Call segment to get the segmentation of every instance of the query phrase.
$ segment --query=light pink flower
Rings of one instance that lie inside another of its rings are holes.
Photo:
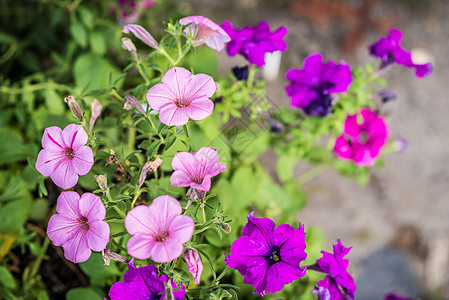
[[[218,163],[219,158],[216,150],[208,147],[203,147],[194,154],[183,152],[177,153],[172,160],[172,168],[175,170],[171,176],[170,181],[173,186],[191,187],[194,189],[202,191],[209,191],[211,186],[211,178],[226,170],[226,165],[222,163]]]
[[[207,117],[211,114],[214,107],[213,103],[209,98],[216,92],[216,86],[212,77],[205,74],[201,74],[193,75],[187,70],[181,67],[172,67],[162,78],[162,83],[157,84],[148,91],[146,96],[151,109],[160,111],[159,116],[161,122],[169,126],[178,126],[185,125],[190,118],[194,120],[201,120]]]
[[[195,284],[199,284],[200,283],[200,279],[203,269],[203,265],[200,257],[198,253],[198,251],[193,248],[189,247],[187,247],[184,253],[184,258],[187,264],[188,271],[193,275]]]
[[[183,31],[188,35],[195,33],[194,39],[192,41],[192,45],[197,46],[206,43],[207,46],[215,50],[220,51],[225,47],[225,43],[229,42],[231,39],[227,33],[218,25],[209,19],[202,16],[189,16],[178,21],[182,25],[186,25],[191,24]]]
[[[183,251],[183,243],[187,242],[191,238],[194,228],[194,222],[189,216],[181,215],[182,209],[178,201],[174,198],[168,195],[156,197],[150,206],[139,206],[129,211],[125,219],[125,226],[127,230],[132,236],[129,240],[127,245],[128,253],[132,256],[138,259],[145,259],[150,258],[156,262],[161,263],[169,262],[180,256]]]
[[[51,177],[55,184],[64,189],[72,188],[78,182],[78,175],[84,175],[89,172],[94,162],[92,149],[85,145],[88,139],[88,135],[84,130],[81,125],[70,124],[62,130],[55,126],[46,128],[42,140],[42,144],[43,148],[38,155],[36,163],[36,168],[42,175]]]
[[[62,192],[57,201],[57,213],[50,218],[47,229],[47,234],[54,245],[63,247],[65,257],[72,262],[77,263],[86,261],[91,255],[91,250],[96,251],[101,251],[105,249],[109,239],[110,229],[108,224],[104,221],[106,210],[99,197],[91,193],[85,193],[80,197],[78,193],[73,191]]]

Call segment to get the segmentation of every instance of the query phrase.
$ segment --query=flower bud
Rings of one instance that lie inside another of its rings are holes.
[[[125,37],[123,38],[122,39],[122,48],[125,50],[130,52],[133,56],[137,63],[138,62],[137,51],[137,50],[131,39]]]
[[[159,158],[159,157],[155,157],[157,158],[153,161],[148,161],[143,167],[139,178],[138,187],[140,189],[143,183],[146,178],[147,174],[147,172],[152,172],[156,171],[158,167],[162,164],[162,159]]]
[[[91,104],[91,111],[90,128],[90,132],[92,132],[94,124],[95,124],[96,120],[101,114],[102,109],[102,105],[100,103],[97,99],[94,99]]]
[[[107,184],[107,180],[105,176],[103,175],[96,175],[94,176],[97,181],[98,184],[101,190],[106,191],[108,189]]]
[[[184,252],[184,258],[187,264],[188,271],[192,274],[194,278],[194,282],[199,285],[202,271],[203,271],[203,267],[201,259],[198,253],[194,248],[188,247],[187,247]]]
[[[224,223],[220,223],[220,225],[219,225],[221,230],[228,234],[231,233],[231,229],[232,230],[230,225],[228,223],[222,222]]]
[[[158,50],[160,49],[156,40],[152,37],[150,33],[141,26],[136,24],[128,24],[123,27],[122,33],[129,33],[130,31],[139,39],[151,47],[156,49]]]
[[[129,110],[134,106],[141,114],[146,115],[146,113],[141,104],[135,97],[130,96],[124,98],[125,102],[123,109]]]
[[[65,98],[65,101],[68,105],[70,109],[77,119],[81,122],[83,121],[83,114],[81,110],[81,109],[73,96],[69,96]]]
[[[114,260],[119,261],[125,263],[129,263],[130,259],[127,258],[111,251],[112,250],[105,248],[102,252],[102,256],[104,260],[106,266],[110,264],[110,260]]]

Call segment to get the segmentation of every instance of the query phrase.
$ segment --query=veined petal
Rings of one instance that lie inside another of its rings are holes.
[[[125,226],[127,231],[132,235],[140,233],[144,233],[152,235],[156,234],[153,221],[150,214],[150,207],[143,205],[141,205],[134,208],[127,213],[125,220]]]
[[[162,263],[169,262],[182,255],[183,247],[181,243],[174,241],[173,242],[168,239],[164,242],[156,242],[153,247],[151,253],[151,258],[156,262]]]
[[[192,100],[200,98],[208,98],[212,96],[215,92],[216,90],[216,85],[212,77],[208,75],[204,74],[199,74],[195,75],[192,75],[190,81],[189,90],[187,95],[186,96]]]
[[[99,197],[91,193],[84,193],[81,197],[79,201],[79,209],[80,215],[88,218],[90,222],[104,220],[106,214],[106,210],[104,206]]]
[[[72,160],[72,163],[74,167],[76,173],[80,175],[84,175],[88,173],[91,169],[93,165],[94,161],[93,152],[91,148],[87,146],[82,146],[75,150],[75,156]]]
[[[63,150],[58,149],[57,151],[51,150],[43,149],[39,152],[35,167],[42,175],[47,176],[51,176],[54,172],[57,167],[67,159],[63,153],[61,151]]]
[[[61,193],[57,200],[57,205],[56,209],[57,213],[58,213],[66,217],[74,219],[78,219],[80,215],[79,205],[80,197],[78,193],[73,191],[67,191]]]
[[[104,221],[96,221],[92,222],[88,222],[90,227],[87,233],[86,232],[86,237],[88,244],[89,248],[93,250],[94,251],[101,251],[105,249],[109,240],[110,229],[108,224]]]
[[[183,171],[179,170],[177,170],[173,172],[170,178],[170,183],[172,186],[189,187],[192,182],[192,180],[190,176]]]
[[[87,143],[88,137],[87,133],[84,130],[81,125],[71,124],[67,125],[62,132],[62,134],[64,142],[64,146],[75,150],[82,146],[83,146]]]
[[[47,228],[47,234],[50,239],[54,245],[59,246],[63,245],[70,239],[74,238],[75,235],[77,235],[80,228],[78,221],[73,219],[68,218],[58,214],[54,214],[50,219]]]
[[[168,225],[174,217],[182,213],[182,208],[178,200],[168,195],[164,195],[155,198],[149,208],[150,212],[153,217],[157,217],[158,221],[159,227],[164,229],[168,228]]]
[[[197,160],[194,155],[191,154],[187,152],[180,152],[176,154],[175,155],[172,161],[172,168],[175,170],[179,170],[183,171],[183,172],[191,175],[195,174],[195,170],[199,168],[200,167]]]
[[[181,126],[187,124],[188,120],[189,120],[189,116],[185,107],[183,108],[178,108],[176,105],[172,104],[174,105],[169,105],[162,107],[159,113],[159,117],[161,122],[168,126]]]
[[[91,251],[88,245],[86,236],[84,232],[79,231],[77,235],[76,233],[71,239],[69,239],[62,245],[64,249],[64,254],[67,259],[75,263],[80,263],[86,261],[91,256]]]
[[[162,78],[162,83],[166,85],[172,92],[175,98],[184,99],[187,94],[186,89],[190,83],[192,79],[193,75],[189,71],[184,68],[180,67],[174,67],[169,69]]]
[[[43,148],[54,150],[58,150],[66,148],[65,147],[64,142],[62,134],[62,130],[59,127],[53,126],[45,129],[42,140],[42,144]]]
[[[64,189],[67,189],[72,187],[75,186],[78,180],[78,176],[75,169],[73,164],[68,160],[63,160],[55,169],[55,170],[51,176],[52,179],[56,185]]]
[[[158,242],[154,241],[150,235],[146,234],[137,233],[130,238],[127,243],[127,249],[129,254],[134,257],[138,259],[146,259],[150,258],[152,251],[154,247]]]
[[[165,106],[174,105],[174,100],[176,99],[176,95],[174,93],[171,89],[169,89],[167,85],[162,83],[160,83],[155,85],[150,89],[149,89],[146,95],[147,100],[151,108],[158,111]]]
[[[192,218],[188,216],[184,215],[179,215],[175,217],[169,225],[169,230],[170,234],[168,239],[166,240],[170,240],[172,239],[180,243],[185,243],[190,240],[194,230],[194,223]]]
[[[197,98],[190,103],[188,107],[184,108],[188,117],[189,117],[194,120],[202,120],[211,115],[214,107],[214,102],[207,98]]]

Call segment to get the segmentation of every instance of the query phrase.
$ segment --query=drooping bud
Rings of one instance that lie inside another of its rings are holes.
[[[125,102],[123,109],[129,110],[134,106],[141,114],[145,115],[146,113],[144,109],[141,104],[135,97],[130,96],[124,98]]]
[[[103,175],[96,175],[94,176],[101,190],[106,191],[108,188],[107,184],[107,180],[105,176]]]
[[[122,39],[122,48],[125,50],[130,52],[133,56],[137,63],[138,61],[137,50],[131,39],[125,37],[123,38]]]
[[[77,119],[81,122],[83,121],[83,114],[80,107],[73,96],[69,96],[64,99],[65,101],[68,105],[70,109]]]
[[[231,233],[232,228],[231,227],[228,223],[222,222],[224,223],[220,223],[220,229],[226,233],[229,233],[227,234]]]
[[[91,104],[91,109],[90,128],[90,132],[92,132],[94,124],[95,124],[96,120],[101,114],[102,109],[102,105],[100,103],[97,99],[94,99]]]
[[[158,167],[163,163],[162,158],[161,160],[159,156],[153,161],[150,161],[146,162],[141,171],[138,184],[138,189],[140,189],[142,185],[146,178],[148,172],[152,172],[156,171]]]
[[[200,283],[200,279],[203,269],[203,265],[200,257],[198,253],[198,251],[193,248],[189,247],[187,247],[184,252],[184,258],[187,264],[188,271],[193,275],[195,284],[199,284]]]
[[[105,265],[109,265],[111,260],[119,261],[125,263],[129,263],[130,259],[127,258],[111,251],[112,250],[105,248],[102,252],[102,256],[104,260]]]
[[[128,24],[123,27],[122,33],[129,33],[130,31],[139,39],[151,47],[158,50],[160,49],[156,40],[152,37],[150,33],[141,26],[136,24]]]

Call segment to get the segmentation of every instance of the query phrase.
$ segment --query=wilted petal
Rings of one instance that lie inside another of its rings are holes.
[[[139,39],[151,47],[156,49],[159,50],[159,48],[158,44],[154,38],[152,37],[150,33],[141,26],[136,24],[128,24],[126,25],[125,25],[122,31],[122,32],[127,33],[131,32]]]

